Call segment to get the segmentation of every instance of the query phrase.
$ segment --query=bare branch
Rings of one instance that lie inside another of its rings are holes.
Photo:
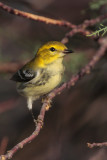
[[[79,28],[81,27],[77,26],[74,28],[69,32],[65,34],[65,37],[60,41],[64,44],[68,43],[69,39],[68,41],[68,38],[73,36],[78,33],[82,33],[81,34],[86,36],[87,35],[91,34],[92,33],[88,30],[84,28]],[[93,37],[94,39],[94,36]]]
[[[44,120],[45,113],[46,111],[46,107],[48,103],[49,102],[43,104],[41,109],[40,112],[39,116],[38,117],[38,121],[36,122],[38,122],[35,130],[30,136],[19,143],[15,146],[9,151],[8,151],[6,155],[2,155],[0,156],[0,160],[4,160],[12,158],[12,157],[19,149],[24,148],[22,147],[31,141],[35,138],[36,138],[40,131],[42,127],[42,123]]]
[[[107,18],[107,14],[103,15],[102,15],[94,19],[86,20],[81,24],[80,25],[76,25],[73,29],[72,27],[72,30],[65,34],[65,37],[60,41],[65,44],[68,42],[68,37],[72,37],[74,35],[78,33],[80,33],[86,36],[92,34],[92,32],[85,28],[87,28],[87,27],[95,25],[97,23],[98,23]],[[95,35],[94,34],[93,38],[97,37]]]
[[[79,25],[81,29],[81,27],[84,28],[88,28],[86,27],[91,26],[95,25],[95,24],[100,22],[107,18],[107,13],[105,14],[100,16],[94,19],[86,20],[82,23],[84,24]]]
[[[2,3],[1,1],[0,3],[0,8],[8,12],[8,13],[22,17],[33,20],[43,22],[47,24],[57,25],[60,26],[64,26],[69,28],[73,28],[72,29],[77,27],[78,26],[78,28],[84,29],[88,27],[89,26],[95,25],[97,23],[107,18],[107,14],[102,15],[94,19],[89,20],[85,20],[82,24],[79,25],[75,25],[70,22],[66,21],[59,20],[46,17],[33,14],[27,12],[21,11],[17,9],[15,9]]]
[[[101,143],[87,143],[87,145],[89,148],[100,147],[107,147],[107,142],[103,142]]]
[[[74,28],[75,26],[75,25],[69,22],[65,21],[64,21],[53,19],[46,17],[33,14],[18,10],[19,9],[15,9],[6,5],[4,5],[4,4],[0,2],[0,8],[8,12],[8,13],[22,17],[33,20],[43,22],[47,24],[51,24],[61,26],[69,27],[70,28]]]

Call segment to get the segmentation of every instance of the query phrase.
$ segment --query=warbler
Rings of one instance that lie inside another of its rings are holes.
[[[54,89],[61,81],[64,70],[63,60],[64,56],[70,53],[72,53],[72,50],[68,50],[66,46],[60,42],[55,41],[52,41],[48,42],[39,48],[34,58],[31,60],[20,69],[12,76],[11,80],[16,81],[17,83],[17,90],[19,93],[27,98],[27,105],[29,110],[32,110],[32,107],[33,101],[38,99],[39,97],[44,95],[48,93]]]

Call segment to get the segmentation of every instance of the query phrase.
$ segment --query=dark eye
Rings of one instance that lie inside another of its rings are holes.
[[[53,46],[52,48],[51,46],[50,51],[54,52],[56,50]]]

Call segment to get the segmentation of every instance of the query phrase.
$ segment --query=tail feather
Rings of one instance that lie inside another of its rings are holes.
[[[29,97],[27,100],[27,106],[29,110],[32,110],[33,101],[32,97]]]

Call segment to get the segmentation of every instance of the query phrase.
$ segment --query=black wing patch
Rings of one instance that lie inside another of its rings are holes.
[[[31,80],[36,76],[36,72],[35,72],[30,69],[27,69],[23,70],[25,69],[21,69],[19,70],[12,76],[11,80],[19,82],[27,82]]]

